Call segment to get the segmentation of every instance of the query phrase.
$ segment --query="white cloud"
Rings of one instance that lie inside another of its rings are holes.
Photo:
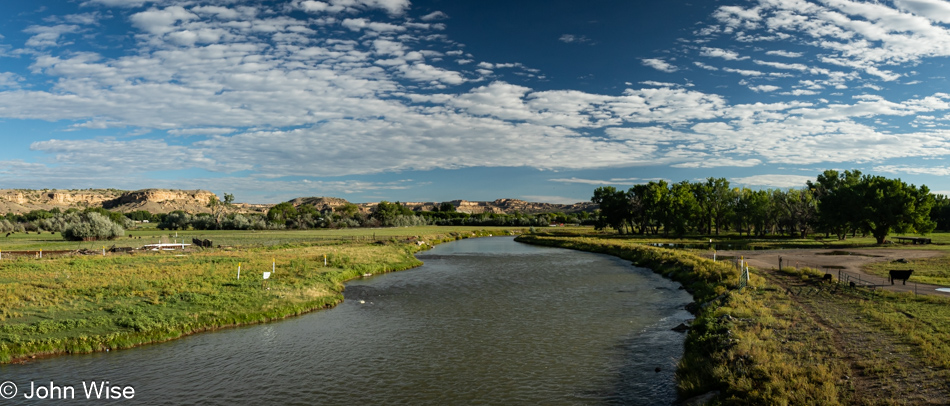
[[[595,185],[600,186],[604,185],[625,186],[630,186],[647,183],[649,180],[637,178],[612,178],[607,180],[584,179],[573,177],[571,178],[559,178],[549,179],[549,181],[561,183],[576,184]]]
[[[523,195],[521,199],[532,202],[539,202],[557,204],[572,204],[584,202],[589,202],[589,199],[584,199],[568,197],[558,196],[534,195]]]
[[[441,11],[435,11],[419,18],[423,21],[434,21],[448,19],[449,17],[448,15]]]
[[[718,48],[706,47],[702,47],[700,54],[701,56],[712,57],[735,61],[749,59],[749,56],[740,56],[737,52]]]
[[[575,43],[589,43],[592,41],[585,36],[581,35],[579,36],[571,34],[564,34],[559,37],[559,41],[570,44]]]
[[[655,58],[646,58],[642,60],[643,65],[665,72],[670,73],[674,72],[678,70],[678,68],[661,59]]]
[[[348,18],[343,20],[341,24],[345,27],[353,31],[358,31],[366,29],[381,33],[386,32],[396,32],[403,31],[406,29],[400,26],[388,23],[373,22],[363,18]]]
[[[23,31],[27,33],[34,34],[26,42],[26,47],[42,48],[60,46],[59,41],[62,36],[66,34],[75,33],[79,31],[80,27],[76,25],[71,25],[61,24],[54,26],[32,26]]]
[[[809,69],[806,65],[802,64],[794,63],[789,64],[789,63],[774,62],[768,61],[754,60],[753,62],[758,65],[767,66],[779,69],[805,71]]]
[[[817,178],[808,176],[794,175],[765,174],[761,175],[756,175],[745,177],[739,177],[730,179],[731,183],[746,186],[770,187],[777,188],[802,188],[806,186],[806,182],[815,180]]]
[[[749,86],[749,90],[750,89],[756,92],[773,92],[781,89],[781,87],[772,85],[758,85],[756,86]]]
[[[780,50],[771,50],[766,52],[767,55],[779,56],[791,58],[799,58],[803,56],[803,53],[799,52],[795,52]]]
[[[880,165],[873,168],[874,172],[880,172],[898,174],[922,175],[945,176],[950,175],[950,167],[944,166],[923,167],[919,166],[895,165]]]
[[[730,68],[723,68],[723,71],[739,74],[743,76],[763,76],[767,74],[760,71],[740,69]]]

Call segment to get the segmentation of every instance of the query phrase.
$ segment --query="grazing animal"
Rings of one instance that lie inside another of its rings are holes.
[[[913,272],[913,270],[889,270],[889,280],[893,286],[895,280],[902,280],[904,285],[906,285],[906,282],[909,278]]]
[[[823,280],[832,281],[832,274],[828,273],[826,273],[822,278]]]

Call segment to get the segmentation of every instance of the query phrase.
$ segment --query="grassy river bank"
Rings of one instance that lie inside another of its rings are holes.
[[[694,295],[696,316],[686,337],[685,353],[677,369],[677,385],[682,400],[703,394],[715,395],[712,404],[785,405],[841,405],[848,404],[871,405],[950,404],[950,302],[946,298],[853,289],[822,280],[823,273],[805,268],[780,271],[752,269],[750,287],[738,290],[739,271],[729,262],[717,262],[699,255],[700,251],[664,249],[646,245],[641,240],[613,236],[524,235],[517,241],[614,255],[651,269],[680,283]]]
[[[190,248],[183,251],[140,251],[99,255],[57,254],[39,258],[37,254],[14,256],[5,250],[0,265],[0,363],[16,362],[31,358],[68,353],[82,353],[128,348],[144,344],[170,340],[198,332],[233,326],[266,322],[333,306],[341,302],[344,282],[361,276],[409,269],[423,264],[413,254],[443,242],[472,237],[513,233],[504,229],[477,229],[469,227],[364,230],[342,234],[333,230],[281,234],[279,240],[267,233],[238,236],[232,232],[201,232],[204,236],[246,244],[212,249]],[[61,249],[62,242],[24,239],[18,245],[38,249]],[[146,239],[169,238],[154,230]],[[129,246],[142,242],[125,239],[116,243]],[[274,271],[265,287],[262,273]]]

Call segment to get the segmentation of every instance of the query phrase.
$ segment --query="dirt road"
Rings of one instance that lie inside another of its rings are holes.
[[[795,249],[732,251],[717,251],[717,258],[730,257],[744,257],[752,267],[762,269],[778,269],[780,257],[783,267],[808,267],[825,271],[837,278],[840,270],[841,280],[854,280],[895,292],[915,292],[919,294],[950,296],[950,292],[937,291],[941,286],[913,283],[913,276],[905,285],[898,281],[893,285],[885,278],[868,274],[862,271],[862,266],[875,262],[894,261],[900,259],[909,259],[926,258],[946,254],[941,251],[885,249],[874,249],[845,250],[837,249]],[[713,257],[709,253],[706,257]]]

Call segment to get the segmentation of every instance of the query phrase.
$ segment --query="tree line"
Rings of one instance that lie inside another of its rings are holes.
[[[622,234],[659,234],[681,236],[688,234],[718,235],[725,230],[751,236],[786,235],[804,238],[813,232],[844,239],[851,235],[872,235],[878,243],[884,243],[891,232],[926,234],[938,227],[950,228],[950,198],[931,194],[927,186],[909,185],[901,180],[863,174],[857,170],[840,172],[828,169],[803,188],[783,190],[779,189],[757,190],[731,187],[727,179],[710,177],[703,181],[670,184],[662,180],[636,185],[625,191],[609,186],[595,188],[591,201],[600,206],[595,226],[599,229],[611,228]]]
[[[511,214],[489,213],[473,214],[457,212],[451,203],[445,201],[429,211],[414,211],[399,202],[382,201],[369,212],[363,212],[354,204],[350,203],[335,208],[321,210],[309,205],[295,206],[287,201],[273,206],[265,213],[235,213],[232,209],[233,196],[226,194],[224,201],[213,198],[207,203],[212,212],[194,214],[179,210],[168,213],[151,213],[144,210],[122,213],[99,208],[61,210],[57,208],[50,210],[34,210],[25,214],[8,213],[0,218],[0,231],[5,233],[16,232],[61,232],[64,238],[84,240],[109,239],[123,235],[125,229],[133,228],[136,222],[156,223],[157,228],[164,230],[260,230],[377,227],[396,227],[430,225],[501,226],[547,226],[553,223],[566,224],[593,224],[594,220],[592,213],[547,213],[531,214],[515,213]]]

